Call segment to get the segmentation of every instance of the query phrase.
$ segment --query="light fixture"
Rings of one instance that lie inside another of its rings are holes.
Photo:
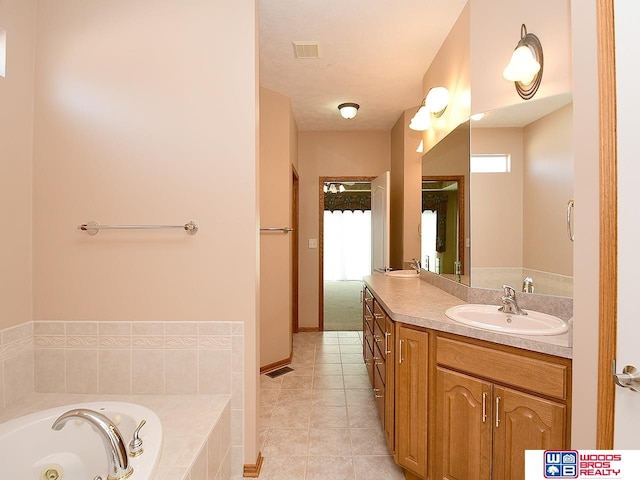
[[[424,103],[418,110],[414,116],[411,120],[409,127],[413,130],[418,131],[423,131],[428,130],[431,126],[430,113]]]
[[[344,185],[342,184],[337,184],[333,183],[327,184],[326,182],[323,186],[323,192],[326,193],[330,193],[334,194],[339,193],[343,193],[346,189]]]
[[[429,91],[425,99],[425,104],[430,113],[434,114],[434,117],[439,118],[443,114],[446,109],[450,99],[450,94],[447,88],[443,87],[432,87]]]
[[[521,25],[521,38],[516,47],[513,53],[510,61],[503,71],[503,76],[506,80],[514,82],[516,90],[521,97],[526,100],[531,99],[537,91],[540,85],[543,72],[543,51],[540,41],[536,35],[528,33],[525,24]]]
[[[485,113],[478,113],[476,114],[470,115],[470,119],[474,121],[480,121],[483,117],[484,119]]]
[[[339,105],[338,104],[338,108],[342,117],[346,119],[351,119],[355,117],[358,111],[359,105],[351,102],[343,103]]]
[[[424,144],[423,140],[420,140],[420,142],[416,150],[417,153],[424,153]]]

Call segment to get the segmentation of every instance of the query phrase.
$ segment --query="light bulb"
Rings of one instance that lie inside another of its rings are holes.
[[[444,111],[449,103],[450,95],[449,91],[444,87],[434,87],[429,90],[425,100],[425,104],[431,113],[438,113]]]
[[[505,68],[503,72],[503,77],[507,80],[514,82],[519,82],[525,85],[529,85],[534,80],[535,76],[540,70],[541,66],[535,58],[532,50],[526,45],[522,45],[514,50],[513,54],[509,63]]]

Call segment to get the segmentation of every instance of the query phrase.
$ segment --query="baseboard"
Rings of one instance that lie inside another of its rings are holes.
[[[259,476],[263,462],[263,458],[260,451],[258,453],[257,459],[255,464],[244,464],[243,473],[243,477],[256,478]]]
[[[300,332],[318,332],[320,331],[318,327],[299,327],[298,330]]]
[[[284,366],[290,364],[292,360],[292,359],[291,355],[290,357],[261,367],[260,370],[260,374],[266,373]]]

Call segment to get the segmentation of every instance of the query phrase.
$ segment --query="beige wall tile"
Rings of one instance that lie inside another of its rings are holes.
[[[98,334],[101,336],[115,336],[126,335],[130,336],[132,333],[132,322],[98,322]]]
[[[33,336],[33,322],[28,322],[2,331],[2,342],[0,342],[0,345],[5,345],[9,343],[27,338]]]
[[[4,391],[4,361],[0,360],[0,411],[4,408],[5,404]]]
[[[34,335],[65,335],[65,322],[51,321],[53,322],[45,321],[36,321],[34,325]]]
[[[132,354],[130,350],[100,350],[98,354],[99,366],[98,365],[99,379],[99,393],[112,394],[119,393],[123,393],[127,394],[132,393],[131,380],[131,374],[132,364],[131,360]]]
[[[217,474],[219,473],[222,459],[220,432],[219,422],[215,427],[211,435],[208,440],[207,445],[208,471],[208,480],[214,480]]]
[[[199,378],[198,393],[203,394],[231,394],[231,350],[207,350],[205,351],[199,351]]]
[[[66,391],[69,393],[98,393],[98,361],[97,350],[78,350],[66,349]]]
[[[66,335],[70,336],[75,335],[92,335],[94,336],[98,334],[98,326],[97,322],[67,322],[66,327]]]
[[[132,322],[132,335],[164,335],[164,322]]]
[[[189,336],[198,334],[198,322],[165,322],[165,335],[184,335]]]
[[[197,393],[197,382],[198,352],[195,350],[165,350],[165,360],[166,364],[165,371],[165,393],[170,394],[193,394]]]
[[[66,388],[65,377],[65,351],[62,349],[35,349],[34,353],[35,363],[34,373],[35,375],[35,391],[42,393],[64,393]]]
[[[132,388],[134,394],[155,394],[164,393],[164,357],[165,352],[162,350],[132,350]]]
[[[30,350],[4,360],[4,397],[5,405],[8,406],[18,402],[20,399],[34,391],[34,351]]]
[[[198,331],[199,335],[230,335],[232,332],[231,322],[198,322]]]

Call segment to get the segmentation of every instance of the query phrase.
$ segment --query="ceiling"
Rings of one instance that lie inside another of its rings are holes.
[[[294,117],[299,131],[322,130],[390,130],[405,109],[416,107],[422,102],[422,79],[430,64],[464,6],[467,0],[260,0],[260,85],[290,98]],[[320,41],[320,57],[312,59],[297,59],[294,54],[293,41]],[[354,102],[360,105],[358,115],[352,120],[342,119],[336,106],[344,102]]]

